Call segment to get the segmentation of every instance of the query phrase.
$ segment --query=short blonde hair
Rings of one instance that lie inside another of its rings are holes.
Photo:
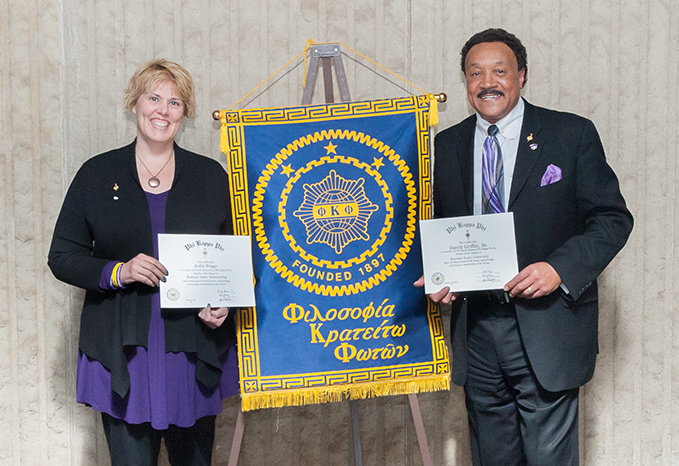
[[[178,64],[174,62],[163,59],[156,59],[148,62],[137,69],[130,79],[124,95],[124,102],[126,107],[131,110],[133,109],[141,95],[148,92],[152,92],[161,83],[165,81],[169,81],[173,83],[176,88],[180,98],[184,104],[184,116],[188,118],[193,118],[195,114],[195,92],[192,78],[188,71]]]

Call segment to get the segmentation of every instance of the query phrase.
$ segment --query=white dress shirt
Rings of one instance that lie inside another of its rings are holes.
[[[498,140],[502,154],[504,170],[504,207],[507,212],[513,175],[519,143],[519,138],[523,120],[525,104],[521,97],[516,105],[509,114],[495,124],[499,130],[496,136]],[[477,119],[474,144],[474,215],[482,215],[482,159],[483,147],[488,128],[492,124],[485,120],[477,112]]]

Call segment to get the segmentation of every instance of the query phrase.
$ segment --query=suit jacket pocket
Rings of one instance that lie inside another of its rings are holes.
[[[563,179],[544,186],[540,186],[535,190],[535,194],[539,196],[550,195],[560,195],[565,188],[566,184]]]

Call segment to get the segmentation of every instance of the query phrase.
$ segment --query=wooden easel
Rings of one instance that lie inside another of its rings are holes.
[[[308,73],[305,84],[302,101],[302,105],[307,105],[311,104],[311,99],[318,70],[319,58],[322,62],[324,81],[325,99],[326,103],[331,103],[335,102],[334,97],[332,69],[332,64],[334,63],[342,102],[351,100],[347,82],[346,74],[342,60],[340,44],[320,44],[311,46],[311,56]]]
[[[327,104],[335,102],[334,97],[332,67],[334,62],[340,94],[342,102],[351,100],[347,82],[346,74],[342,59],[340,43],[334,44],[320,44],[311,46],[311,57],[307,79],[305,83],[302,101],[302,105],[310,105],[319,64],[321,59],[323,69],[325,100]],[[433,466],[430,454],[420,410],[417,394],[410,394],[408,397],[415,426],[422,459],[424,466]],[[359,414],[359,407],[357,399],[349,401],[351,415],[352,435],[354,450],[355,466],[363,466],[362,459]]]
[[[311,46],[311,56],[308,73],[303,92],[302,105],[310,105],[320,61],[322,62],[325,99],[326,103],[335,103],[333,84],[332,66],[334,63],[341,100],[345,102],[351,100],[344,66],[342,60],[340,43],[334,44],[320,44]],[[415,427],[422,460],[424,466],[433,466],[422,418],[418,399],[416,394],[409,394],[408,398]],[[350,400],[349,404],[351,416],[352,438],[354,450],[355,466],[363,466],[360,433],[359,409],[358,400]],[[228,466],[236,466],[240,450],[245,424],[243,412],[239,409],[238,415]]]

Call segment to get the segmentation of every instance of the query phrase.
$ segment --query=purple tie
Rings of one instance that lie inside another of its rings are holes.
[[[503,200],[504,196],[504,174],[501,150],[496,135],[499,131],[496,125],[491,125],[488,129],[488,135],[484,142],[482,158],[482,185],[483,195],[482,214],[500,213],[505,212]]]

